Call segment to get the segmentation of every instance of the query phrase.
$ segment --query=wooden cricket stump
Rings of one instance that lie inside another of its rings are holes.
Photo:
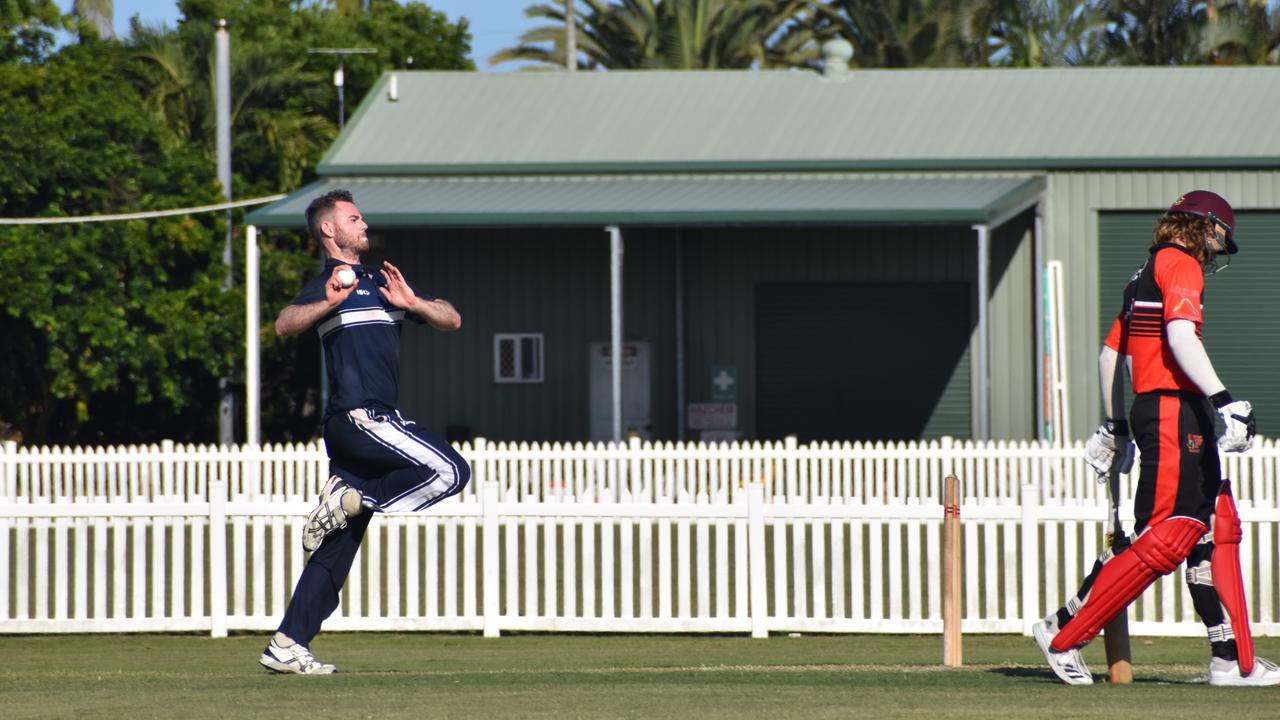
[[[1104,642],[1110,682],[1114,684],[1132,684],[1133,678],[1130,638],[1128,624],[1128,608],[1120,612],[1104,629]]]
[[[944,565],[943,594],[943,664],[947,667],[960,667],[962,663],[961,606],[961,576],[960,496],[958,479],[952,473],[944,479],[943,561]]]

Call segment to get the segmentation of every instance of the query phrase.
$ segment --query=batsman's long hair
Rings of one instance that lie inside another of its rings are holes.
[[[1206,238],[1214,232],[1213,222],[1209,218],[1185,213],[1165,214],[1161,217],[1154,231],[1153,244],[1170,243],[1179,240],[1185,245],[1203,266],[1207,266],[1214,259],[1214,254],[1207,245]]]

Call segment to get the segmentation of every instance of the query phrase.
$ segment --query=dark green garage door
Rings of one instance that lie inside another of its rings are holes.
[[[1206,278],[1204,331],[1206,347],[1220,377],[1235,398],[1249,400],[1256,409],[1259,433],[1273,437],[1280,432],[1280,384],[1277,380],[1276,358],[1280,357],[1280,213],[1244,212],[1238,214],[1236,238],[1241,248],[1227,269]],[[1100,330],[1104,337],[1122,303],[1123,288],[1131,275],[1145,260],[1159,212],[1117,212],[1099,214]]]
[[[758,433],[761,438],[778,439],[794,433],[803,441],[819,439],[888,440],[943,436],[970,437],[970,377],[968,345],[972,329],[970,287],[965,283],[912,284],[762,285],[756,288],[756,318]]]

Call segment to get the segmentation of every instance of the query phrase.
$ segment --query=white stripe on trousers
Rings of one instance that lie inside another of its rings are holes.
[[[454,490],[459,477],[459,470],[453,461],[389,416],[370,417],[370,413],[362,408],[348,412],[354,424],[374,441],[407,459],[419,467],[428,466],[435,472],[424,481],[380,505],[382,511],[412,511],[420,509]],[[381,420],[374,417],[387,418]],[[437,479],[445,481],[437,483]]]

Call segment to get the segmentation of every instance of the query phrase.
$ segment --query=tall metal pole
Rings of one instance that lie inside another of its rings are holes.
[[[990,333],[989,308],[990,226],[983,224],[972,226],[977,236],[977,290],[978,300],[976,382],[977,386],[976,421],[973,431],[976,438],[986,440],[991,439]]]
[[[611,342],[612,425],[614,442],[623,440],[622,427],[623,421],[622,374],[624,357],[623,338],[622,288],[623,276],[623,239],[618,226],[608,226],[606,230],[610,236],[611,284]]]
[[[345,81],[345,56],[352,55],[365,55],[378,53],[376,48],[314,48],[308,50],[308,54],[320,54],[335,55],[339,57],[339,68],[335,70],[333,77],[334,84],[337,89],[339,105],[338,122],[340,131],[344,129],[345,123],[345,99],[344,95]],[[412,57],[407,60],[412,65]]]
[[[215,24],[216,30],[216,146],[218,178],[222,186],[224,198],[228,202],[232,200],[230,97],[230,46],[229,21],[220,18]],[[218,439],[220,444],[230,444],[234,442],[234,397],[231,377],[222,377],[219,382],[219,400]],[[228,210],[226,216],[226,229],[223,258],[227,273],[223,288],[224,292],[229,291],[232,285],[233,234],[232,213]]]
[[[574,7],[574,0],[565,0],[566,36],[566,66],[569,72],[577,72],[576,26],[576,21]]]
[[[345,66],[344,62],[340,61],[340,65],[334,76],[334,83],[337,89],[339,104],[339,111],[338,118],[340,131],[344,129],[345,123],[345,104],[344,97],[345,75]]]
[[[256,445],[260,442],[260,376],[259,269],[259,252],[256,226],[249,224],[246,228],[245,251],[245,273],[246,335],[245,346],[246,354],[245,377],[245,444]]]

